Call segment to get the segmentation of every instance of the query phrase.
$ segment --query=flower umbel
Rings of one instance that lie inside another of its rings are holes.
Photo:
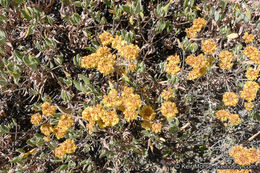
[[[233,92],[225,92],[223,96],[223,101],[226,107],[227,106],[236,106],[236,104],[237,104],[239,99],[238,99],[237,95]]]
[[[217,44],[214,42],[210,40],[207,40],[202,43],[202,48],[203,52],[207,55],[213,54],[217,49]]]
[[[42,119],[42,117],[40,113],[35,113],[37,114],[33,114],[31,117],[31,123],[35,125],[39,125],[41,123]]]

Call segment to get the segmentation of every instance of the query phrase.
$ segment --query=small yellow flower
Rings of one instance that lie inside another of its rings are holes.
[[[162,126],[162,124],[160,123],[156,123],[152,124],[152,132],[157,133],[161,132]]]
[[[45,135],[48,136],[53,132],[53,128],[52,127],[49,123],[47,123],[43,124],[40,128],[41,132]]]
[[[165,102],[162,104],[161,111],[162,115],[166,117],[167,118],[174,118],[178,112],[176,105],[174,102]]]
[[[178,65],[180,61],[180,59],[178,55],[174,55],[176,56],[169,56],[167,59],[168,63],[166,65],[166,72],[170,74],[175,75],[180,71],[180,67]]]
[[[109,111],[111,112],[107,112],[104,114],[106,115],[100,118],[105,122],[105,126],[116,126],[114,125],[118,124],[119,120],[118,116],[116,112],[117,111]]]
[[[220,68],[224,70],[229,69],[231,69],[233,65],[231,62],[232,62],[233,58],[232,52],[230,52],[226,50],[227,51],[221,51],[219,55],[220,62],[219,64]]]
[[[245,104],[244,102],[245,109],[249,111],[250,111],[254,108],[254,104],[251,102],[246,102]]]
[[[251,59],[255,58],[256,57],[258,53],[258,49],[255,47],[251,46],[247,46],[244,50],[245,51],[243,51],[246,56],[247,57]]]
[[[103,33],[99,35],[99,38],[103,45],[105,46],[112,43],[113,39],[114,39],[112,34],[110,34],[110,33],[106,31],[104,32]]]
[[[193,38],[197,36],[197,32],[201,31],[201,30],[206,24],[206,20],[202,18],[198,18],[193,20],[193,24],[190,28],[186,28],[185,31],[187,35],[189,38]]]
[[[75,144],[74,140],[70,139],[65,139],[67,140],[62,143],[62,144],[65,150],[65,152],[71,154],[69,153],[74,153],[77,147]]]
[[[47,115],[45,116],[50,116],[54,114],[55,113],[57,108],[55,107],[57,106],[50,106],[52,105],[48,102],[45,102],[41,105],[43,114]]]
[[[207,40],[202,43],[202,48],[203,52],[207,55],[213,54],[217,49],[217,47],[216,43],[210,40]]]
[[[188,38],[193,38],[197,37],[197,33],[195,28],[193,27],[189,27],[191,28],[186,28],[185,31],[186,33]]]
[[[244,149],[242,145],[236,145],[238,146],[233,146],[229,152],[229,154],[232,158],[233,157],[240,153],[244,151]]]
[[[250,149],[245,148],[240,145],[236,146],[233,146],[228,154],[234,158],[234,162],[237,164],[242,165],[249,165],[253,164],[258,161],[260,157],[259,158],[258,151],[254,148],[248,148]]]
[[[255,70],[251,67],[249,68],[248,69],[246,73],[246,76],[248,80],[257,80],[257,79],[259,75],[259,70]]]
[[[260,54],[258,51],[258,53],[250,58],[252,61],[258,65],[260,65]]]
[[[31,117],[31,123],[35,125],[39,125],[42,121],[42,117],[40,113],[35,113],[37,114],[33,114]]]
[[[224,110],[218,110],[220,111],[216,112],[216,117],[223,122],[228,120],[228,119],[230,115],[230,113]]]
[[[199,18],[201,17],[194,19],[193,22],[193,26],[192,27],[197,31],[195,32],[199,32],[203,27],[205,27],[207,21],[203,18]]]
[[[85,69],[92,68],[96,68],[98,66],[99,58],[96,53],[94,53],[87,56],[84,56],[81,61],[81,64],[80,64],[82,68],[87,68]]]
[[[188,80],[193,80],[202,76],[207,73],[207,67],[211,65],[210,64],[212,60],[213,59],[206,59],[204,55],[202,54],[201,54],[196,57],[192,55],[188,56],[185,61],[186,61],[186,63],[193,67],[193,68],[192,72],[191,70],[188,76]]]
[[[112,89],[109,93],[109,94],[104,96],[102,102],[103,103],[105,107],[110,108],[116,108],[122,104],[122,102],[119,97],[118,94],[118,92],[114,89]]]
[[[236,125],[240,124],[241,120],[238,114],[231,114],[228,118],[230,122],[231,125]]]
[[[254,35],[250,34],[247,33],[249,32],[245,32],[244,36],[242,37],[245,41],[245,43],[251,43],[254,39],[255,38]]]
[[[63,114],[59,119],[58,125],[61,126],[68,128],[70,128],[74,123],[71,116],[69,115],[65,115]]]
[[[126,108],[123,113],[124,113],[125,116],[123,117],[129,122],[133,120],[137,119],[137,114],[135,109],[130,108]]]
[[[238,99],[237,95],[233,92],[225,92],[223,96],[223,101],[226,107],[227,106],[236,106],[236,104],[237,104],[239,99]]]
[[[171,98],[173,97],[173,90],[170,88],[167,89],[169,90],[163,90],[162,94],[162,98],[167,101]]]
[[[240,95],[240,97],[250,102],[254,100],[256,97],[257,92],[260,86],[259,85],[259,84],[253,81],[250,81],[246,82],[243,88],[243,90]]]
[[[85,108],[82,113],[82,115],[83,119],[88,121],[89,122],[98,120],[98,116],[95,112],[94,114],[95,111],[93,107],[87,107],[89,108]]]
[[[134,89],[130,87],[125,86],[124,89],[121,94],[123,95],[121,96],[128,98],[126,97],[130,97],[134,92]]]
[[[141,109],[140,114],[143,118],[144,120],[148,121],[152,121],[155,117],[155,113],[151,106],[145,106]]]
[[[60,146],[56,148],[55,151],[55,156],[61,159],[63,158],[66,153],[65,148],[62,146]]]
[[[64,138],[67,132],[67,131],[61,128],[58,128],[56,125],[53,132],[53,133],[57,139],[61,139]]]

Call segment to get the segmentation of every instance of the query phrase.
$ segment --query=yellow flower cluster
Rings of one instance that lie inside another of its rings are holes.
[[[230,124],[233,125],[238,125],[241,121],[241,120],[238,114],[231,114],[228,112],[224,110],[218,110],[220,111],[216,112],[216,117],[223,122],[229,120]]]
[[[94,107],[89,107],[83,110],[82,115],[83,119],[87,120],[89,123],[87,126],[87,127],[90,131],[94,131],[93,130],[95,123],[96,122],[97,122],[100,128],[104,128],[108,126],[112,126],[116,125],[119,121],[118,115],[117,115],[116,111],[107,111],[102,107],[103,106],[99,104]]]
[[[227,106],[236,106],[237,102],[238,104],[238,100],[239,100],[237,95],[233,92],[225,92],[223,96],[223,101],[226,107]]]
[[[153,120],[154,120],[156,114],[155,113],[155,112],[151,106],[143,106],[139,114],[140,114],[143,119],[144,119],[142,123],[141,122],[142,127],[146,129],[146,130],[150,130],[151,122]]]
[[[108,47],[105,47],[110,44],[111,44],[113,48],[117,50],[119,55],[128,61],[128,67],[130,71],[134,71],[136,67],[136,64],[132,61],[136,60],[137,57],[140,51],[140,49],[137,45],[129,44],[124,40],[123,40],[121,36],[116,36],[114,39],[113,35],[106,31],[99,35],[99,37],[103,46],[104,47],[100,46],[96,51],[96,52],[84,57],[83,58],[81,62],[81,67],[86,68],[95,68],[99,71],[105,75],[107,75],[111,74],[114,70],[114,66],[116,59],[116,55],[112,54],[111,53]]]
[[[203,54],[201,54],[196,57],[192,55],[188,56],[185,61],[186,61],[186,63],[193,67],[193,70],[189,73],[188,78],[188,80],[193,80],[202,76],[205,74],[206,74],[207,68],[210,64],[210,60],[207,60]]]
[[[247,57],[253,61],[254,63],[259,64],[260,64],[260,53],[259,53],[257,48],[252,46],[247,46],[243,51],[246,56]]]
[[[47,136],[49,136],[53,131],[53,127],[48,123],[44,123],[46,124],[41,125],[40,129],[43,134]]]
[[[163,99],[167,101],[171,98],[173,97],[173,90],[170,88],[167,89],[169,90],[163,90],[163,92],[161,94]]]
[[[61,157],[62,159],[67,152],[67,154],[74,153],[77,147],[75,144],[74,140],[70,139],[65,139],[67,140],[63,142],[60,146],[55,149],[55,156],[56,156],[61,159]]]
[[[53,132],[57,139],[63,138],[66,134],[67,132],[73,124],[74,123],[71,116],[69,115],[62,115],[59,119],[59,120],[58,124],[54,127]]]
[[[254,35],[250,34],[247,33],[249,32],[245,32],[242,38],[245,40],[245,43],[251,43],[254,39],[255,38]]]
[[[233,65],[233,63],[231,63],[233,59],[233,57],[232,53],[226,50],[227,51],[224,51],[220,52],[219,57],[221,62],[219,64],[220,68],[224,70],[229,69],[231,69]]]
[[[190,28],[186,28],[185,31],[187,35],[189,38],[193,38],[197,36],[197,33],[201,31],[201,30],[206,24],[206,20],[203,18],[198,18],[193,20],[193,24]]]
[[[230,115],[230,113],[224,110],[220,110],[216,113],[216,117],[223,122],[228,120],[228,119]]]
[[[174,118],[178,112],[178,110],[175,103],[174,102],[170,102],[169,101],[162,103],[161,110],[162,115],[166,117],[167,118]]]
[[[113,90],[110,90],[109,94],[104,96],[103,99],[102,103],[103,103],[105,107],[110,108],[115,108],[119,107],[122,103],[122,101],[118,95],[118,93],[115,89],[111,89]]]
[[[49,116],[53,115],[56,111],[57,107],[56,109],[56,106],[50,106],[52,105],[48,102],[44,102],[41,106],[42,110],[42,113],[47,116]]]
[[[112,34],[106,31],[104,32],[103,33],[99,35],[99,38],[101,42],[104,46],[111,44],[113,40],[114,39]]]
[[[140,108],[142,104],[142,100],[141,100],[139,95],[131,92],[133,89],[128,87],[124,87],[124,91],[122,93],[122,106],[124,110],[123,112],[125,116],[124,118],[128,121],[134,120],[137,119],[137,115],[136,110]],[[129,90],[131,94],[126,94],[129,93]]]
[[[234,158],[234,162],[237,164],[242,165],[250,165],[258,161],[260,157],[260,150],[256,150],[255,148],[251,148],[247,149],[240,145],[237,145],[232,147],[229,153],[230,156]]]
[[[123,111],[126,120],[129,121],[137,119],[137,109],[141,108],[142,102],[139,95],[135,94],[133,88],[128,87],[124,87],[124,89],[121,94],[121,97],[119,96],[117,91],[113,89],[109,92],[109,94],[104,96],[102,101],[105,107],[111,109],[118,109],[122,111]],[[90,123],[88,125],[87,123],[87,128],[92,131],[96,122],[97,122],[100,128],[104,128],[108,126],[112,126],[116,125],[119,121],[118,115],[117,115],[116,111],[107,111],[102,107],[103,106],[99,104],[95,106],[97,107],[89,107],[85,109],[82,113],[82,117]]]
[[[96,53],[93,53],[87,56],[83,57],[82,61],[81,62],[81,67],[86,68],[98,68],[96,69],[105,75],[111,74],[114,70],[114,66],[116,58],[116,55],[111,54],[110,50],[109,48],[104,46],[105,47],[99,47],[96,51]]]
[[[175,75],[180,71],[180,67],[178,65],[180,61],[180,59],[178,55],[174,55],[176,56],[169,56],[167,59],[168,63],[166,65],[166,72],[170,74]]]
[[[250,111],[254,108],[254,104],[251,102],[246,102],[245,104],[244,102],[245,109],[249,111]]]
[[[135,60],[137,57],[140,51],[140,48],[136,45],[130,43],[129,45],[125,40],[123,40],[121,36],[117,36],[113,39],[112,43],[112,47],[117,50],[119,55],[123,57],[127,60]]]
[[[259,75],[259,70],[256,70],[251,67],[249,68],[248,69],[246,73],[246,76],[248,80],[257,80],[257,79]]]
[[[157,133],[161,132],[162,126],[162,124],[160,123],[154,123],[152,126],[152,132]]]
[[[259,85],[259,84],[253,81],[249,81],[247,82],[246,82],[243,88],[243,90],[240,95],[240,97],[248,101],[249,102],[253,101],[256,97],[257,92],[260,86]]]
[[[33,125],[39,125],[42,121],[42,117],[40,113],[35,113],[37,114],[33,114],[31,117],[31,120],[30,120]]]
[[[217,46],[215,42],[210,40],[207,40],[202,43],[202,48],[203,52],[207,55],[213,54],[217,49]]]
[[[151,106],[143,106],[142,110],[141,108],[140,114],[144,120],[149,121],[155,120],[154,119],[156,114],[155,113],[155,112]]]

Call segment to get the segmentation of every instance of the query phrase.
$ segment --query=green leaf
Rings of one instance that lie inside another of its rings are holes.
[[[79,74],[79,77],[83,79],[84,83],[88,86],[92,86],[90,82],[89,78],[88,78],[85,76],[81,74]]]
[[[18,60],[18,61],[22,62],[23,60],[23,56],[19,51],[15,50],[14,51],[14,55]]]
[[[21,157],[17,156],[18,157],[14,157],[11,162],[12,163],[17,163],[21,161]]]
[[[0,4],[5,8],[7,8],[10,4],[10,0],[0,0]]]
[[[10,129],[8,126],[4,125],[0,125],[0,135],[4,134],[9,133]]]
[[[162,20],[160,20],[160,21],[157,28],[157,32],[160,33],[164,30],[166,26],[166,22]]]
[[[69,103],[72,97],[71,94],[63,89],[62,89],[61,93],[61,97],[65,102]]]
[[[74,3],[76,7],[82,7],[82,2],[78,1],[75,1]]]
[[[81,20],[81,16],[77,13],[75,13],[71,16],[73,17],[69,17],[71,18],[69,19],[71,23],[76,25],[80,24],[82,19]]]
[[[111,8],[113,4],[113,0],[105,0],[106,5]]]
[[[82,86],[84,85],[76,80],[74,80],[73,83],[78,90],[84,92],[86,95],[87,91],[87,90],[85,86]]]
[[[32,18],[32,17],[28,15],[25,11],[26,10],[21,10],[22,16],[24,18],[30,21]]]
[[[65,170],[68,169],[68,165],[64,164],[59,167],[60,172],[61,170]]]
[[[128,13],[131,14],[131,7],[127,5],[122,5],[124,6],[121,6],[123,11]]]
[[[164,16],[166,16],[167,15],[170,4],[169,2],[168,4],[163,7],[164,12]]]
[[[94,47],[97,48],[99,47],[99,43],[97,41],[93,40],[91,42]]]
[[[216,21],[217,23],[220,18],[220,12],[219,11],[215,11],[214,16],[215,21]]]
[[[53,50],[55,48],[55,44],[54,40],[46,37],[45,40],[46,45],[52,48]]]
[[[26,152],[22,149],[20,148],[16,150],[16,151],[20,153],[24,153]]]
[[[54,58],[55,63],[58,65],[62,65],[62,64],[64,60],[63,61],[63,56],[59,55],[56,55],[56,58]],[[74,60],[74,59],[73,58],[73,60]]]
[[[94,53],[95,51],[96,53],[96,49],[92,47],[86,47],[86,50],[89,50]]]
[[[7,85],[9,83],[7,79],[3,77],[0,77],[0,85],[3,87]]]

